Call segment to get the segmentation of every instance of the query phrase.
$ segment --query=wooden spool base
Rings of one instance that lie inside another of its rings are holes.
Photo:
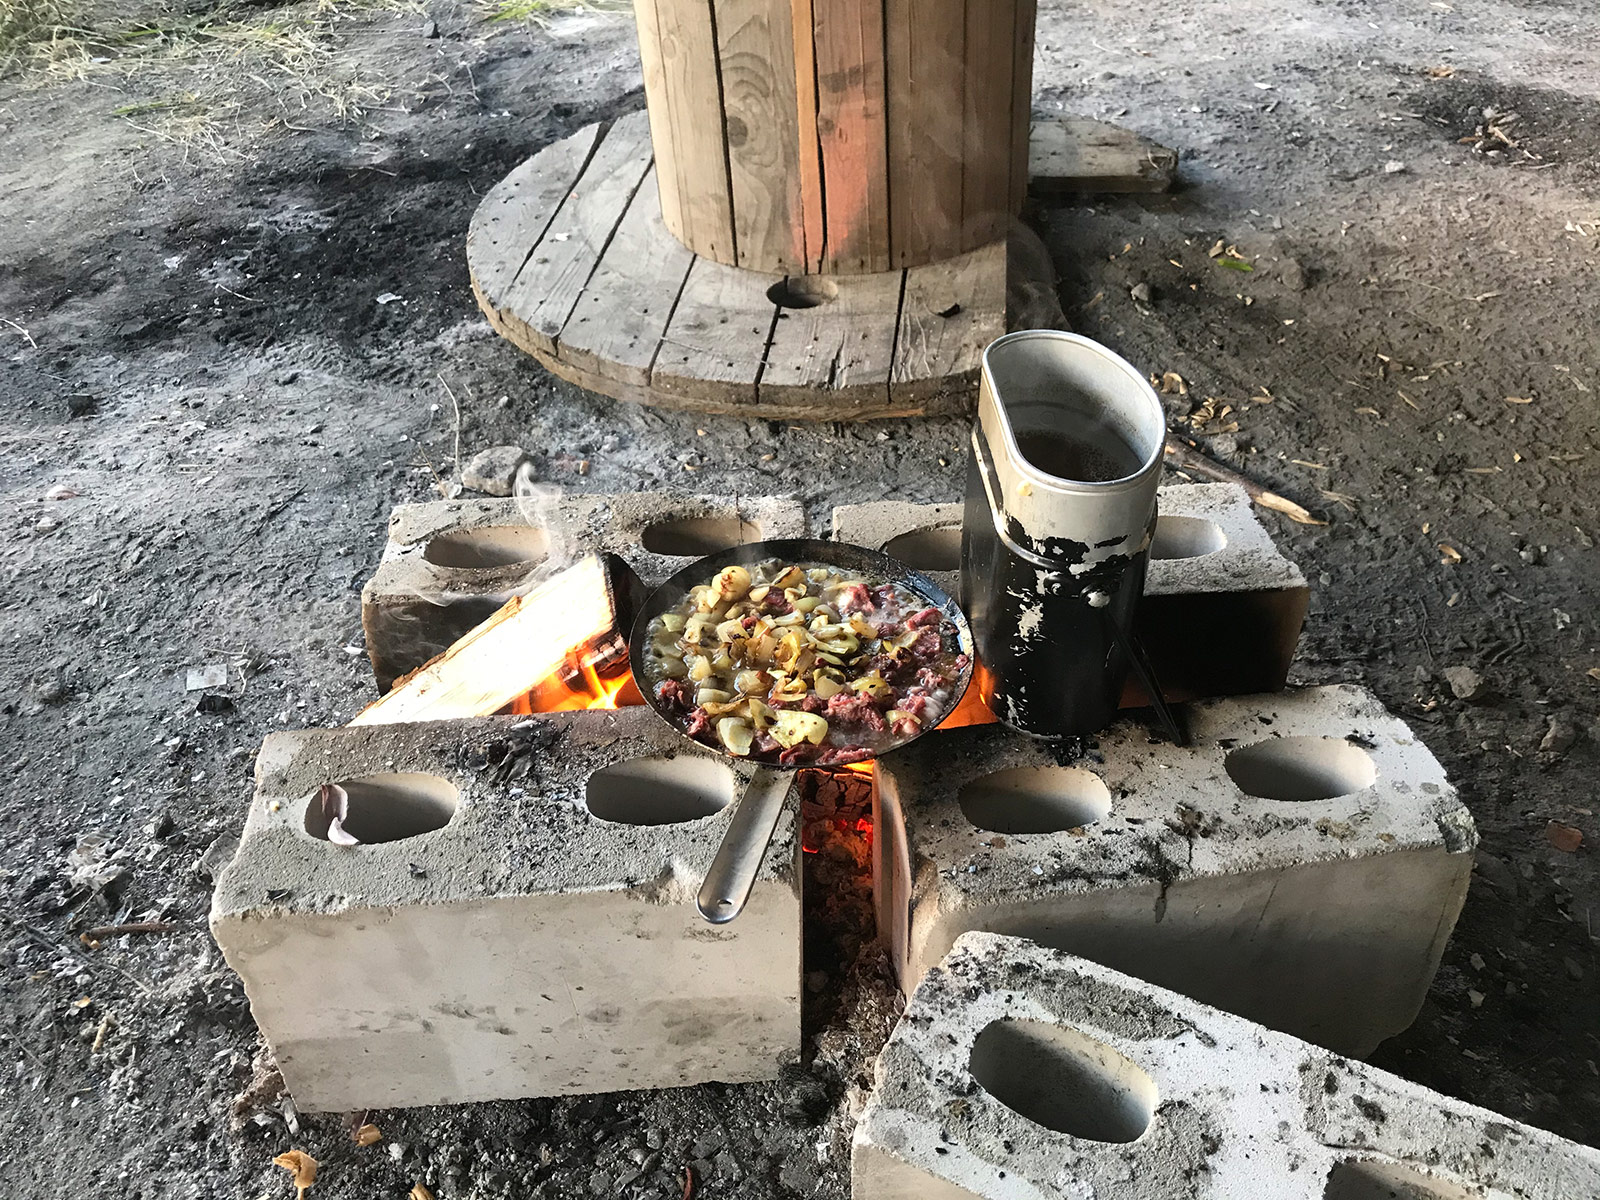
[[[726,266],[697,256],[673,237],[662,223],[647,118],[642,112],[584,130],[537,153],[489,192],[473,218],[466,249],[475,293],[493,328],[558,376],[607,396],[688,411],[772,419],[839,419],[957,413],[971,406],[982,349],[1005,331],[1006,247],[1002,242],[935,264],[881,274],[786,277]],[[1129,155],[1148,156],[1131,134]]]

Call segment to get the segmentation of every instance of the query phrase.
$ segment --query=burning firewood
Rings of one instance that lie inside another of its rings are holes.
[[[397,681],[390,691],[351,721],[352,726],[486,716],[507,709],[527,712],[606,705],[628,678],[628,634],[645,589],[628,564],[613,555],[591,555],[552,577],[526,596],[516,597],[434,659]]]

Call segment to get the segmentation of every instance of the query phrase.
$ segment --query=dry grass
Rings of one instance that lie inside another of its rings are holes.
[[[585,11],[614,11],[630,7],[630,0],[481,0],[480,6],[489,21],[531,20],[542,23],[561,13]]]
[[[412,83],[387,79],[348,51],[344,30],[357,19],[378,12],[424,13],[420,0],[302,0],[262,9],[221,4],[212,12],[185,12],[172,0],[0,0],[0,73],[45,86],[65,80],[86,80],[117,93],[126,102],[106,107],[107,115],[126,122],[141,134],[221,162],[240,156],[240,148],[266,129],[323,121],[358,122]]]

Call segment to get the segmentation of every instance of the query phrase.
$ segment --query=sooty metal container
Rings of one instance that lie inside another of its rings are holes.
[[[1062,737],[1092,733],[1113,721],[1127,673],[1133,614],[1142,592],[1163,461],[1165,419],[1159,400],[1143,376],[1124,359],[1085,337],[1056,331],[1030,329],[997,339],[984,354],[963,524],[963,600],[974,634],[980,665],[974,681],[984,702],[1006,724],[1037,737]]]

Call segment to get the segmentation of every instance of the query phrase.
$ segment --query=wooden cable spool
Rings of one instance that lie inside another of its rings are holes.
[[[779,275],[876,273],[936,263],[1002,240],[1026,193],[1036,0],[635,0],[662,220],[671,234],[705,260]]]

